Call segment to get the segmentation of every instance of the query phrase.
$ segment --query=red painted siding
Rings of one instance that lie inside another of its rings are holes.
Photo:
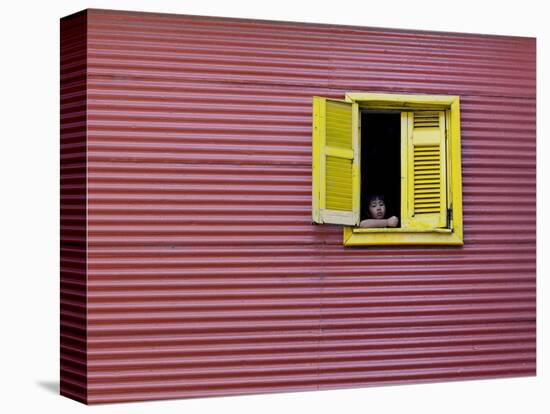
[[[86,157],[87,215],[86,329],[81,346],[87,374],[82,387],[89,403],[348,387],[399,383],[535,375],[535,39],[138,13],[88,10],[86,27],[87,111]],[[368,91],[451,94],[461,96],[464,218],[464,247],[389,247],[343,248],[341,227],[311,225],[311,104],[313,95],[341,98],[346,91]]]
[[[87,243],[86,234],[86,190],[87,186],[86,165],[86,102],[87,97],[86,66],[87,41],[86,30],[86,13],[79,13],[61,21],[60,34],[60,83],[60,241],[60,390],[61,394],[82,402],[87,402],[87,363],[86,286],[87,267],[86,262]]]

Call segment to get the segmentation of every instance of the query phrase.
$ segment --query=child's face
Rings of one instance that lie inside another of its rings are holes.
[[[374,219],[382,219],[385,217],[386,211],[386,207],[384,201],[377,198],[370,200],[368,207],[370,217]]]

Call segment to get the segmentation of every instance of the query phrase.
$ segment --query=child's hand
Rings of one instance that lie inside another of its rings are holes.
[[[393,216],[387,219],[387,223],[388,227],[397,227],[398,223],[398,218],[395,216]]]

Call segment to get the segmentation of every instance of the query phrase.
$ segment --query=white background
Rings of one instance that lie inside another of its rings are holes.
[[[290,413],[294,412],[345,413],[363,412],[374,413],[550,413],[550,388],[548,358],[548,290],[543,287],[549,260],[546,254],[549,229],[547,191],[550,161],[544,161],[548,156],[548,104],[549,14],[544,8],[545,1],[400,1],[362,1],[302,2],[298,0],[252,1],[229,0],[173,1],[71,1],[45,2],[15,1],[3,2],[1,11],[0,168],[0,288],[2,293],[0,303],[0,409],[3,413],[36,412],[150,413],[187,412]],[[538,109],[537,124],[538,182],[538,273],[538,377],[367,388],[347,390],[106,405],[87,407],[58,395],[59,365],[59,45],[59,18],[89,7],[129,10],[369,26],[515,35],[537,37]]]

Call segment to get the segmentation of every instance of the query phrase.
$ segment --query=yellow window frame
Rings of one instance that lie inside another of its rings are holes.
[[[460,100],[458,96],[393,94],[371,93],[346,93],[345,101],[357,104],[357,108],[380,109],[389,109],[405,111],[420,110],[445,111],[446,131],[446,151],[445,158],[447,166],[447,200],[449,200],[450,212],[449,228],[433,229],[403,228],[363,228],[348,226],[344,227],[343,234],[343,242],[345,246],[376,245],[463,245],[461,155],[460,130]],[[402,139],[401,164],[406,166],[406,137],[402,128]],[[409,197],[407,186],[402,186],[402,206]],[[408,177],[406,172],[403,178],[407,182]]]

